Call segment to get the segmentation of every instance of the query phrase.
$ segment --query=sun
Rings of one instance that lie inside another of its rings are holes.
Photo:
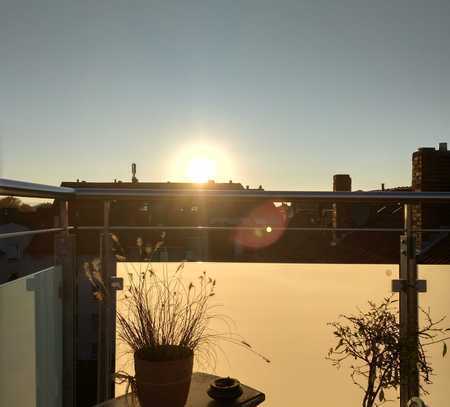
[[[168,174],[171,179],[177,179],[186,182],[203,184],[211,180],[218,182],[224,182],[231,180],[235,171],[235,166],[231,159],[229,151],[222,145],[206,140],[191,141],[181,145],[173,153],[172,159],[168,160]]]
[[[186,177],[190,180],[197,183],[203,183],[209,180],[214,180],[217,174],[217,164],[215,160],[209,157],[203,156],[194,156],[188,161],[186,171]]]

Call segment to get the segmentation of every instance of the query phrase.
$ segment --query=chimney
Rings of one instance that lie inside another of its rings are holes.
[[[346,203],[333,203],[332,222],[333,228],[346,228],[352,226],[352,222],[351,205]],[[352,181],[350,175],[346,174],[337,174],[333,176],[333,192],[351,192],[352,188]],[[332,233],[332,245],[336,245],[339,239],[345,235],[344,233],[338,231]]]
[[[450,191],[450,153],[448,150],[446,142],[440,142],[437,150],[434,148],[420,148],[412,154],[412,190],[419,192],[437,192]],[[436,229],[450,225],[450,213],[447,205],[422,203],[422,204],[413,205],[413,226],[418,229]],[[432,242],[434,237],[432,233],[422,232],[416,233],[416,247],[419,251]]]
[[[381,185],[381,190],[384,191],[385,191],[385,185],[383,182]]]
[[[351,184],[351,177],[347,174],[337,174],[333,176],[333,192],[351,192],[352,189]]]

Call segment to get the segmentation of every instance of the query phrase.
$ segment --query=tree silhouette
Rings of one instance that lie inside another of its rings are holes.
[[[394,304],[398,301],[389,296],[379,305],[369,301],[369,308],[366,312],[359,309],[358,315],[340,315],[341,321],[334,322],[327,324],[334,329],[333,333],[338,341],[337,345],[329,350],[326,359],[330,360],[335,367],[340,368],[344,362],[350,361],[351,377],[353,381],[363,392],[362,407],[371,407],[379,405],[386,401],[385,392],[390,389],[398,389],[400,382],[400,355],[407,344],[400,342],[400,328],[398,318],[398,311]],[[449,328],[445,329],[441,327],[444,317],[434,322],[430,315],[430,311],[420,310],[423,315],[423,327],[418,331],[419,345],[419,355],[417,368],[423,384],[430,384],[433,370],[425,349],[430,346],[440,343],[444,346],[442,352],[444,357],[447,352],[446,340],[450,339],[448,335]],[[428,394],[422,384],[421,389],[424,393]]]
[[[1,199],[0,200],[0,207],[1,209],[8,208],[19,209],[22,205],[22,201],[18,198],[10,196],[8,196]]]

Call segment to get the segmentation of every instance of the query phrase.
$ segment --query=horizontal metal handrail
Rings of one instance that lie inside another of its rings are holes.
[[[199,198],[269,199],[283,201],[302,200],[359,202],[370,203],[391,201],[396,203],[441,202],[450,202],[450,192],[395,192],[383,191],[361,192],[333,192],[241,190],[232,191],[226,190],[207,190],[203,189],[185,190],[179,190],[131,188],[104,189],[94,188],[76,188],[58,187],[5,179],[0,179],[0,194],[33,197],[62,198],[82,198],[109,199],[113,198],[132,199],[157,198],[184,198],[188,197]],[[111,230],[258,230],[265,226],[200,226],[111,226]],[[344,228],[322,227],[279,227],[267,225],[274,231],[278,230],[301,231],[342,231],[387,232],[401,232],[404,228]],[[46,233],[58,232],[64,229],[58,228],[7,233],[0,235],[0,239]],[[450,229],[416,229],[415,232],[450,232]],[[78,230],[88,230],[103,229],[103,226],[79,226]]]
[[[331,232],[335,231],[346,232],[403,232],[404,228],[369,228],[315,227],[278,227],[269,225],[259,226],[162,226],[110,226],[108,230],[138,230],[175,231],[181,231],[185,230],[190,231],[228,231],[232,230],[241,231],[265,230],[271,228],[268,232],[277,231],[327,231]],[[104,226],[70,226],[67,228],[54,228],[14,232],[0,234],[0,239],[4,239],[31,235],[51,233],[55,233],[67,230],[81,231],[86,230],[104,230]],[[449,233],[450,229],[414,229],[413,232],[438,232]]]
[[[61,198],[65,199],[76,198],[107,200],[125,199],[132,200],[152,199],[156,198],[171,199],[211,199],[268,200],[283,202],[304,201],[363,203],[386,203],[401,204],[434,203],[450,203],[450,192],[420,192],[398,191],[371,191],[341,192],[319,191],[269,191],[256,189],[220,190],[205,189],[200,185],[198,189],[194,188],[188,189],[156,189],[142,188],[137,184],[136,188],[119,187],[115,188],[93,188],[80,186],[75,188],[59,187],[0,178],[0,195],[10,195],[26,197]]]
[[[252,226],[162,226],[109,226],[108,230],[155,230],[168,231],[172,230],[176,231],[189,230],[203,230],[207,231],[222,230],[226,231],[229,230],[241,230],[245,231],[264,230],[270,227],[270,232],[273,231],[352,231],[375,232],[403,232],[404,228],[343,228],[339,227],[335,228],[331,227],[281,227],[268,225]],[[104,226],[77,226],[75,230],[103,230]]]
[[[268,200],[283,202],[304,201],[371,203],[395,203],[393,204],[430,202],[439,203],[450,203],[450,192],[397,192],[385,191],[351,192],[307,191],[287,191],[243,190],[224,190],[190,189],[189,190],[132,188],[81,188],[75,188],[76,198],[110,200],[129,199],[139,199],[139,200],[156,198],[173,199],[213,199]]]
[[[413,227],[412,231],[415,232],[433,233],[440,232],[446,232],[446,233],[450,232],[450,228],[446,227],[448,228],[437,228],[431,229],[427,228],[423,229],[414,229]]]
[[[53,233],[62,232],[62,231],[74,229],[74,228],[75,227],[71,226],[66,229],[67,228],[57,228],[41,229],[24,231],[16,232],[4,233],[0,233],[0,239],[5,239],[10,238],[27,236],[40,234]]]
[[[0,195],[27,197],[40,198],[68,198],[74,196],[75,192],[74,188],[58,187],[47,185],[0,178]]]

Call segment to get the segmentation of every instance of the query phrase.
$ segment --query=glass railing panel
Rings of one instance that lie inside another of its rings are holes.
[[[6,238],[0,238],[0,284],[21,277],[31,274],[53,265],[54,243],[54,233],[39,234]],[[32,199],[0,196],[0,235],[12,233],[54,228],[57,211],[52,202],[44,199]]]
[[[425,266],[419,266],[419,278],[427,280],[427,292],[419,294],[419,304],[425,310],[429,311],[433,319],[436,321],[445,316],[446,317],[441,326],[445,328],[450,328],[450,298],[449,294],[450,282],[450,265],[429,265]],[[431,395],[426,398],[430,405],[441,406],[448,405],[450,394],[449,388],[450,378],[450,360],[449,355],[442,357],[443,351],[443,345],[439,344],[428,348],[428,352],[433,369],[435,374],[432,378],[433,385],[426,386]],[[447,345],[450,350],[450,341],[447,341]],[[450,337],[450,331],[449,331],[447,336]],[[423,313],[421,319],[423,324]]]
[[[12,237],[13,238],[0,239],[0,284],[15,280],[15,279],[28,276],[39,271],[50,267],[54,265],[53,245],[54,233],[49,233],[32,236]],[[35,245],[45,245],[45,249],[41,247],[36,251],[34,251]]]
[[[0,405],[22,406],[36,406],[36,362],[35,357],[36,353],[35,322],[35,297],[33,292],[27,290],[27,278],[21,278],[0,286],[0,371]],[[27,388],[22,388],[25,383]]]
[[[61,271],[60,267],[53,267],[37,273],[0,285],[0,405],[11,406],[43,406],[58,407],[62,405],[62,324]]]
[[[216,364],[196,364],[195,369],[225,376],[235,376],[245,383],[266,392],[266,406],[299,405],[299,400],[306,405],[361,405],[361,392],[352,382],[348,368],[335,369],[325,358],[329,348],[336,342],[328,323],[337,320],[340,314],[357,313],[357,307],[365,309],[369,300],[378,302],[391,295],[391,280],[398,277],[398,266],[386,265],[358,265],[254,263],[186,263],[184,273],[185,280],[196,279],[199,272],[206,270],[211,277],[217,280],[215,303],[224,304],[220,311],[229,316],[235,321],[236,329],[254,348],[269,358],[273,362],[268,364],[258,357],[239,347],[222,342],[223,354],[219,353]],[[122,343],[117,341],[116,369],[133,373],[132,358]],[[139,269],[139,263],[122,263],[117,265],[117,274],[124,278],[126,288],[129,272],[136,273]],[[125,385],[116,387],[116,395],[124,393]],[[153,263],[154,268],[157,272],[165,264]],[[118,293],[118,307],[122,306],[120,298],[126,291]],[[168,263],[168,268],[175,268],[178,263]],[[433,405],[433,393],[429,399]]]

